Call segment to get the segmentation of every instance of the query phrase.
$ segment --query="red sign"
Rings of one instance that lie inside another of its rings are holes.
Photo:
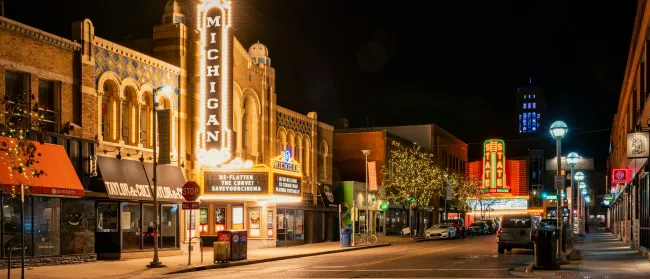
[[[184,210],[188,209],[190,210],[195,209],[199,209],[201,203],[193,201],[188,201],[190,202],[182,202],[182,209]]]
[[[376,166],[376,162],[374,161],[370,162],[368,162],[368,178],[369,186],[368,186],[370,191],[377,191],[377,185]]]
[[[196,201],[198,198],[200,194],[200,188],[198,184],[196,182],[192,181],[188,181],[183,185],[182,190],[182,196],[188,201]]]
[[[612,184],[624,184],[628,182],[628,173],[627,169],[613,169],[612,172]]]

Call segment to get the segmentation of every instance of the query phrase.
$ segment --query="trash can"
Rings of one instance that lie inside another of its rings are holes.
[[[343,228],[342,230],[341,228],[341,247],[350,247],[351,240],[352,230],[347,228]]]
[[[214,263],[221,262],[227,262],[229,259],[230,254],[229,247],[229,243],[223,242],[214,242],[213,245],[213,261]]]
[[[555,230],[545,229],[536,229],[531,234],[531,238],[534,243],[534,269],[559,269],[559,266],[556,261],[557,243],[557,236]]]

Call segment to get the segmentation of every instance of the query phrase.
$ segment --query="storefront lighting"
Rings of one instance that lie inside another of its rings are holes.
[[[277,195],[272,196],[254,195],[242,195],[224,196],[202,195],[200,198],[201,201],[217,201],[221,200],[236,201],[241,201],[243,200],[260,202],[261,201],[269,202],[274,203],[289,203],[302,202],[300,197],[277,196]]]
[[[586,183],[584,182],[580,182],[579,185],[580,190],[581,189],[585,189],[586,187]]]

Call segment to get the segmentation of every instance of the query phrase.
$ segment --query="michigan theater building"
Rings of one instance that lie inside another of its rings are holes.
[[[246,49],[232,34],[236,3],[222,0],[171,0],[165,4],[160,24],[153,26],[153,38],[115,42],[100,37],[90,18],[72,23],[72,38],[66,39],[0,16],[0,40],[4,47],[0,54],[0,97],[25,98],[32,106],[36,103],[46,105],[48,118],[46,144],[38,148],[44,158],[41,168],[52,175],[34,182],[25,200],[25,224],[19,220],[20,199],[6,189],[16,189],[17,183],[0,170],[1,199],[0,214],[5,217],[0,236],[0,257],[8,258],[8,246],[17,241],[21,228],[25,228],[27,265],[45,265],[111,259],[151,257],[156,236],[162,256],[180,254],[191,236],[201,236],[205,246],[210,246],[219,230],[247,230],[249,249],[327,241],[337,238],[337,214],[323,189],[331,188],[333,127],[318,121],[316,112],[301,114],[276,105],[275,73],[267,47],[257,42]],[[181,187],[189,179],[201,185],[200,209],[191,211],[181,209]],[[158,155],[157,178],[159,206],[153,204],[154,142]],[[159,235],[155,235],[156,215],[160,216]],[[154,135],[154,122],[158,128]]]

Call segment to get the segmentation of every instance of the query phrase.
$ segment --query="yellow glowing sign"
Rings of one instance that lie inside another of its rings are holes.
[[[227,162],[233,158],[234,147],[232,133],[232,108],[231,55],[232,36],[228,33],[231,25],[231,2],[226,0],[203,0],[198,6],[197,26],[200,32],[200,48],[201,52],[200,67],[200,99],[201,103],[200,126],[198,137],[198,156],[201,163],[214,166],[220,165]]]

